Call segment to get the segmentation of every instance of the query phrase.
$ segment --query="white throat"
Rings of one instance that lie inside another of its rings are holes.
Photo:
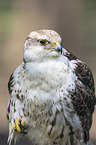
[[[61,56],[53,59],[48,60],[46,59],[42,60],[44,61],[39,61],[26,63],[26,70],[28,74],[28,79],[32,82],[31,87],[32,85],[32,89],[37,88],[37,90],[41,90],[46,92],[50,92],[50,88],[52,90],[56,89],[55,90],[59,88],[60,90],[60,85],[64,87],[62,88],[65,88],[65,90],[70,89],[72,90],[73,87],[73,90],[75,86],[75,82],[74,84],[76,77],[74,73],[73,75],[73,71],[71,66],[70,65],[69,60],[65,57],[61,55],[59,55]],[[69,87],[68,85],[69,83]]]

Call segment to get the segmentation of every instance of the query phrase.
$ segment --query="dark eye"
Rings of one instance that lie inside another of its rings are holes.
[[[49,43],[49,41],[45,40],[41,39],[43,40],[39,40],[40,45],[48,45]]]

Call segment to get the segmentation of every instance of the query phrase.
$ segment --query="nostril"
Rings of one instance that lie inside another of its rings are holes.
[[[63,53],[62,52],[62,46],[59,44],[54,47],[53,48],[55,51]]]

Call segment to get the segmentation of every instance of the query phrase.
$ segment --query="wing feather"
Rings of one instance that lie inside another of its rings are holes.
[[[95,88],[94,81],[92,73],[90,69],[86,64],[86,63],[81,61],[71,53],[67,51],[66,51],[65,55],[70,61],[72,60],[76,60],[76,65],[75,72],[77,77],[75,91],[72,93],[71,94],[72,103],[74,107],[74,109],[79,117],[82,123],[82,125],[84,136],[84,140],[86,143],[89,139],[89,131],[91,127],[92,123],[92,113],[93,115],[96,100],[95,97]]]

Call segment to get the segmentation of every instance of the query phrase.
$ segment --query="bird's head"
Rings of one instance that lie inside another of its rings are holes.
[[[52,30],[39,30],[31,32],[27,38],[26,39],[24,45],[24,60],[25,62],[29,62],[39,60],[45,58],[59,57],[60,53],[61,55],[62,50],[61,43],[61,39],[60,35],[56,32]]]

